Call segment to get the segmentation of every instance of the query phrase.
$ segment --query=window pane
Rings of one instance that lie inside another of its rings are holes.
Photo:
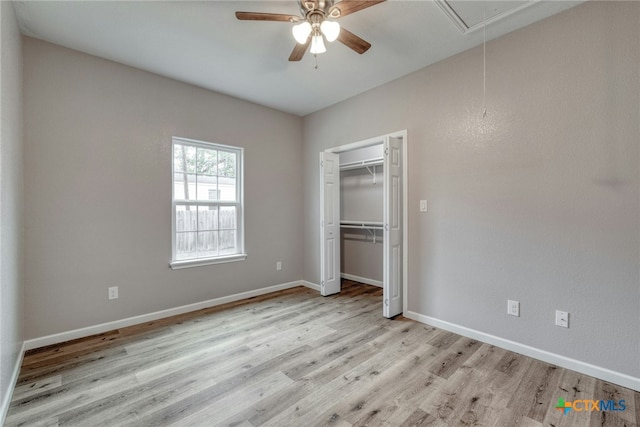
[[[219,231],[219,255],[228,255],[237,253],[236,244],[236,231],[234,230]]]
[[[220,177],[218,183],[218,188],[220,192],[220,201],[236,201],[236,193],[237,195],[236,186],[236,178]]]
[[[198,209],[198,231],[209,231],[218,229],[218,207],[199,206]]]
[[[236,153],[229,152],[225,151],[219,151],[218,162],[218,175],[221,176],[232,177],[236,177],[236,170],[237,164],[236,157]]]
[[[220,229],[236,229],[236,206],[226,206],[224,207],[220,207]]]
[[[174,173],[174,200],[196,200],[196,174]]]
[[[196,173],[196,147],[181,145],[183,144],[174,144],[174,172],[179,172]]]
[[[197,177],[197,200],[217,200],[210,197],[218,197],[218,185],[217,180],[219,179],[215,176],[199,175]]]
[[[184,232],[182,233],[176,233],[176,259],[179,260],[187,259],[191,259],[196,257],[196,242],[197,232]]]
[[[198,258],[218,256],[218,231],[207,231],[205,232],[198,232]]]
[[[201,148],[197,148],[197,173],[202,175],[206,175],[213,176],[217,175],[217,161],[218,153],[216,150]]]
[[[218,189],[208,189],[208,200],[220,201],[220,190]]]
[[[196,207],[192,206],[178,205],[176,207],[175,219],[176,223],[176,232],[195,231],[197,230],[197,212]]]

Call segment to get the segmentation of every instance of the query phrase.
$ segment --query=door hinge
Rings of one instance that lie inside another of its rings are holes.
[[[385,147],[385,156],[388,156],[389,152],[389,148],[387,147]]]
[[[324,167],[324,162],[322,159],[320,162],[320,166],[323,167]]]
[[[388,299],[385,299],[384,303],[385,301],[385,306],[388,306],[389,304],[389,303]]]

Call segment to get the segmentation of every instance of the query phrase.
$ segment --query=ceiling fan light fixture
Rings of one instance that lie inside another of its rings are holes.
[[[310,52],[313,54],[318,54],[326,52],[326,48],[324,44],[323,38],[321,34],[317,34],[312,37]]]
[[[308,50],[314,55],[326,52],[325,39],[330,42],[338,41],[359,54],[363,54],[370,48],[372,44],[343,28],[335,20],[386,1],[387,0],[296,0],[301,10],[299,15],[277,13],[249,12],[235,11],[236,19],[243,21],[263,21],[285,22],[290,24],[292,33],[296,43],[289,57],[289,61],[300,61]]]
[[[292,34],[296,41],[300,44],[304,44],[307,42],[308,38],[312,31],[312,27],[310,23],[305,21],[292,27]]]
[[[339,35],[340,31],[340,26],[338,22],[325,20],[321,24],[320,29],[326,38],[328,42],[332,42],[336,40]]]

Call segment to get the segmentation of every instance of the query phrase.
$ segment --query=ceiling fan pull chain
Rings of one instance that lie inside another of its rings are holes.
[[[318,65],[317,54],[314,54],[315,65],[314,69],[318,70],[316,69],[318,69]]]

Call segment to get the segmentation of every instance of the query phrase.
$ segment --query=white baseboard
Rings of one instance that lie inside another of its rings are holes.
[[[307,281],[303,280],[299,283],[304,286],[314,290],[318,292],[320,292],[320,286],[314,283]]]
[[[341,273],[341,278],[358,282],[375,286],[382,288],[383,286],[383,282],[381,281],[376,280],[362,277],[345,273]]]
[[[22,363],[26,349],[25,342],[23,342],[18,356],[16,360],[12,374],[10,380],[8,389],[1,404],[0,411],[0,426],[3,426],[5,423],[6,416],[8,412],[12,397],[16,386]]]
[[[420,314],[412,311],[408,311],[402,314],[407,318],[477,340],[552,364],[581,373],[631,389],[636,391],[640,391],[640,379],[626,374],[614,371],[543,350],[506,339],[469,328]]]
[[[81,338],[147,322],[212,307],[223,304],[266,294],[299,286],[308,286],[303,280],[286,283],[209,300],[173,308],[128,318],[83,328],[32,339],[25,341],[25,350],[29,350]]]

